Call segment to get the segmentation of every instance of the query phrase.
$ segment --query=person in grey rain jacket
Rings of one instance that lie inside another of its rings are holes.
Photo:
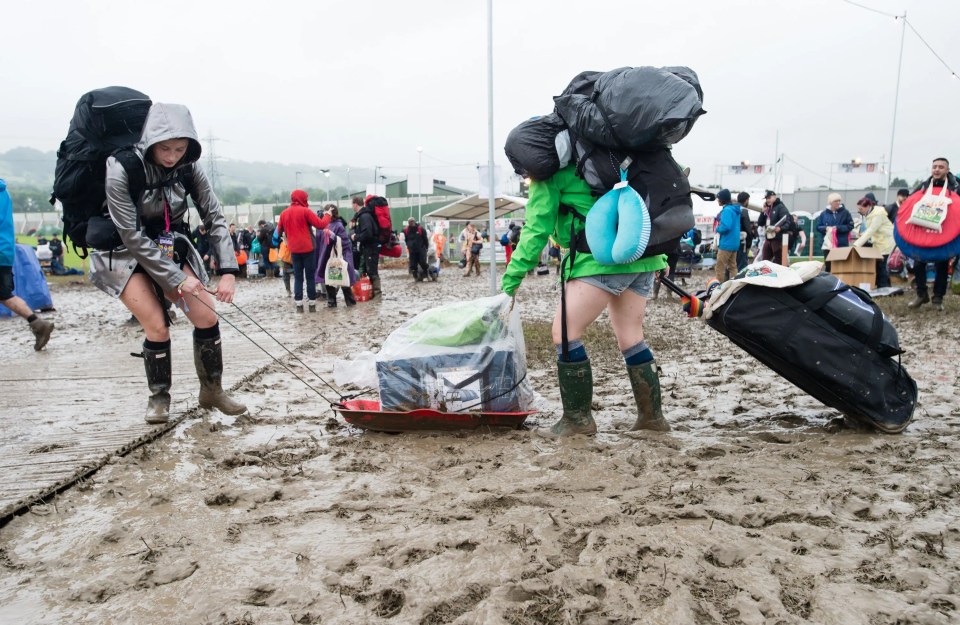
[[[145,415],[147,423],[164,423],[169,419],[171,376],[170,319],[161,301],[165,298],[178,304],[194,327],[194,362],[200,382],[199,405],[205,408],[216,408],[227,414],[241,414],[247,408],[227,395],[222,388],[223,357],[215,301],[232,303],[238,267],[225,218],[209,181],[199,164],[201,148],[190,112],[184,105],[153,103],[135,151],[144,165],[146,186],[135,207],[128,190],[128,173],[115,157],[108,157],[106,165],[106,191],[108,211],[123,244],[114,250],[92,252],[91,281],[103,291],[120,299],[142,325],[145,335],[142,352],[150,394]],[[201,257],[189,238],[187,195],[192,198],[206,230],[211,254],[215,257],[220,280],[206,289],[210,280]]]

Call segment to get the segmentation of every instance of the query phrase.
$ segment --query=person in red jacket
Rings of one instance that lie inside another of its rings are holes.
[[[294,278],[294,299],[297,312],[303,313],[303,291],[304,275],[306,277],[309,312],[316,312],[316,258],[314,246],[315,236],[311,228],[324,229],[329,223],[329,219],[325,222],[310,209],[308,203],[308,195],[305,191],[298,189],[291,192],[291,205],[281,212],[276,230],[275,239],[279,242],[281,235],[286,234],[286,244],[291,253]]]

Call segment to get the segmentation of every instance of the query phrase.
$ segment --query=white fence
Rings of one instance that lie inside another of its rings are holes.
[[[245,204],[234,206],[224,206],[223,210],[227,223],[235,223],[239,226],[254,225],[261,220],[274,222],[274,204]],[[16,234],[24,235],[41,228],[47,228],[58,231],[62,229],[61,211],[14,213],[13,220]],[[401,198],[388,198],[392,209],[415,208],[418,204],[418,197],[405,197]],[[442,202],[451,203],[463,197],[459,195],[439,196],[434,195],[422,197],[423,204]],[[189,211],[190,225],[195,226],[200,223],[198,212],[192,206]],[[351,209],[351,200],[330,201],[342,209]],[[313,198],[311,206],[319,210],[326,202]]]

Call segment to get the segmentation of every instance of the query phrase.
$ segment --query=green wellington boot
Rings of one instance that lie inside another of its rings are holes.
[[[596,433],[597,427],[591,412],[591,407],[593,391],[593,381],[590,360],[575,363],[557,362],[559,384],[563,409],[563,415],[560,420],[551,427],[550,431],[557,436],[567,436],[575,434],[583,434],[590,435]]]
[[[638,416],[636,421],[630,429],[632,431],[641,430],[670,431],[671,427],[662,414],[661,405],[661,393],[658,369],[655,360],[638,365],[627,366],[627,370],[638,411]]]

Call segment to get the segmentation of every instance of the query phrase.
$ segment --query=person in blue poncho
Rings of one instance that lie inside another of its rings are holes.
[[[48,342],[54,327],[53,323],[39,317],[22,298],[14,295],[15,284],[13,270],[16,252],[15,235],[13,220],[12,203],[5,180],[0,179],[0,303],[28,322],[35,339],[34,349],[38,351],[42,350]]]

